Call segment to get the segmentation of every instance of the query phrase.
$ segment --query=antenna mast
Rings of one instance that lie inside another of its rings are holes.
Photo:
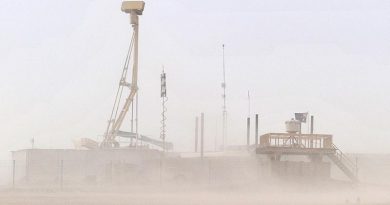
[[[225,147],[227,135],[227,116],[226,99],[226,85],[225,68],[225,46],[226,45],[222,44],[223,64],[223,81],[221,85],[223,90],[223,96],[222,94],[223,102],[223,106],[222,115],[223,119],[222,132],[222,149],[225,150]]]
[[[161,128],[160,137],[163,141],[163,150],[165,153],[166,149],[165,145],[166,131],[166,118],[165,114],[167,110],[165,103],[167,102],[166,78],[166,74],[164,71],[164,66],[162,71],[161,78],[161,90],[162,108],[162,117],[161,124],[162,124]]]

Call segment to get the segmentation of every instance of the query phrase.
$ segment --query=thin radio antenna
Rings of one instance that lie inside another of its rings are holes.
[[[226,81],[225,62],[225,46],[226,45],[222,44],[222,49],[223,67],[223,81],[221,85],[223,90],[223,96],[222,94],[223,101],[223,105],[222,116],[223,120],[222,131],[222,149],[225,150],[225,146],[227,139],[227,116],[226,97]]]

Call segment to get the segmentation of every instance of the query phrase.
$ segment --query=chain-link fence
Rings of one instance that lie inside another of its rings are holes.
[[[254,183],[264,178],[269,171],[264,169],[265,165],[260,162],[253,160],[236,159],[194,158],[185,159],[181,158],[161,158],[157,159],[144,159],[137,162],[131,162],[120,160],[106,160],[88,161],[80,159],[74,160],[66,160],[62,159],[56,160],[18,160],[2,161],[0,165],[2,169],[4,178],[1,184],[6,187],[21,188],[27,187],[55,189],[66,189],[84,187],[122,186],[135,185],[162,184],[176,184],[180,183],[203,184],[236,183]]]
[[[321,178],[344,177],[337,173],[337,167],[329,164],[315,164],[300,162],[290,162],[284,161],[272,162],[255,157],[206,157],[202,159],[198,157],[185,158],[175,157],[160,157],[154,158],[140,157],[128,159],[113,160],[109,158],[99,157],[92,160],[87,155],[72,159],[63,159],[59,157],[41,157],[41,159],[29,157],[20,157],[14,156],[14,160],[0,160],[0,186],[4,188],[21,188],[28,187],[58,189],[67,189],[85,187],[127,186],[132,185],[149,185],[186,183],[191,184],[255,184],[270,180],[277,175],[284,175],[293,178]],[[386,176],[389,169],[390,155],[376,156],[359,156],[360,178],[366,182],[390,184]]]

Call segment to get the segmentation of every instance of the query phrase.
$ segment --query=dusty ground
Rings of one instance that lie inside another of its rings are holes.
[[[358,187],[354,187],[342,185],[333,186],[311,185],[282,185],[284,186],[268,185],[270,186],[246,187],[237,187],[233,186],[213,187],[208,186],[202,187],[180,186],[175,187],[169,186],[139,187],[116,188],[112,189],[104,188],[97,190],[74,190],[32,189],[4,190],[0,193],[0,204],[21,205],[88,205],[108,204],[119,205],[126,204],[155,205],[210,204],[241,204],[276,204],[274,205],[296,204],[390,204],[390,188],[371,185],[362,185]]]

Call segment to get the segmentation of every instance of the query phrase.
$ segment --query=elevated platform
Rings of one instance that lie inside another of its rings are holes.
[[[274,154],[293,155],[321,155],[334,154],[336,151],[334,149],[326,148],[304,148],[286,147],[265,147],[261,148],[256,148],[256,154]]]
[[[296,155],[317,155],[334,154],[335,150],[332,146],[332,136],[324,134],[302,134],[280,133],[268,133],[260,136],[260,145],[256,149],[256,154],[273,154]]]
[[[256,154],[262,154],[267,155],[273,160],[280,160],[281,155],[304,155],[308,156],[311,160],[322,161],[322,156],[327,156],[339,169],[343,171],[346,176],[350,178],[354,182],[358,182],[357,173],[357,168],[355,163],[349,159],[333,144],[332,139],[332,135],[322,134],[309,134],[287,133],[268,133],[260,136],[260,145],[257,146],[255,150]]]

